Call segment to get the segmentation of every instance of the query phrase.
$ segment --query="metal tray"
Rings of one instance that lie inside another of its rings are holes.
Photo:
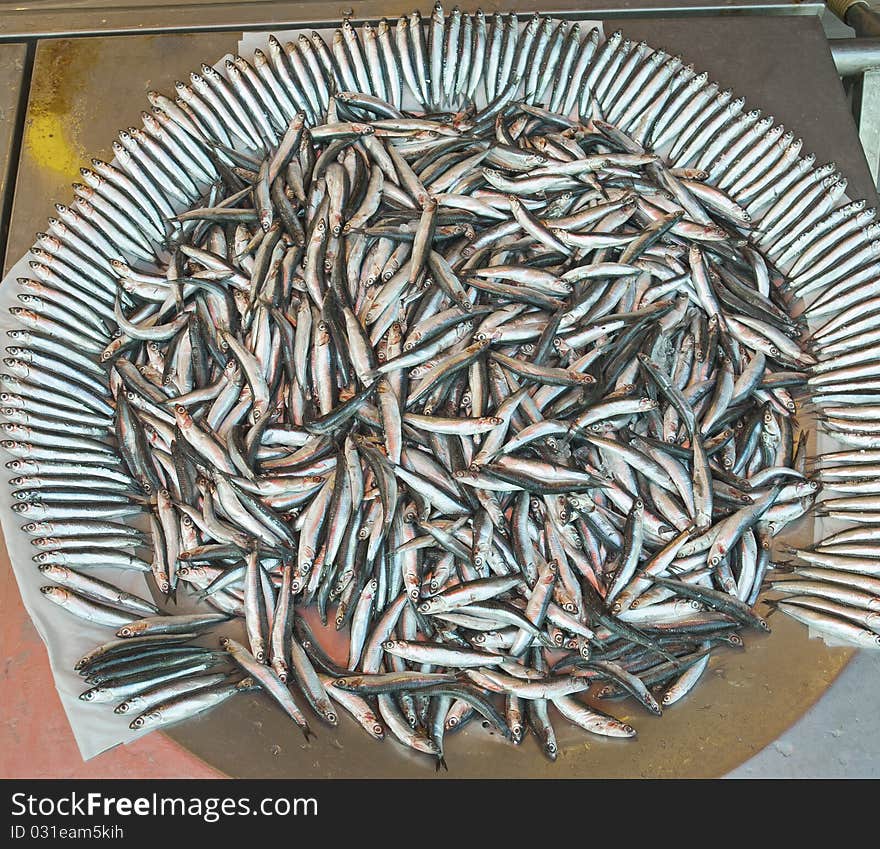
[[[636,742],[587,739],[575,729],[562,733],[560,760],[549,765],[531,743],[519,751],[469,729],[450,739],[449,758],[454,776],[597,775],[717,775],[737,764],[778,735],[828,686],[851,654],[807,639],[802,627],[777,619],[771,637],[750,637],[746,653],[727,652],[715,659],[701,686],[681,705],[668,711],[661,722],[639,715],[640,738]],[[229,35],[155,36],[107,40],[58,41],[41,45],[30,106],[7,265],[28,245],[27,220],[36,228],[48,211],[41,198],[63,195],[55,190],[69,182],[85,153],[99,153],[100,144],[82,144],[85,137],[106,143],[112,129],[138,114],[146,89],[165,87],[216,44],[213,56],[234,45]],[[756,90],[756,104],[800,129],[814,124],[815,138],[807,132],[808,145],[823,159],[833,157],[848,175],[853,195],[868,194],[870,181],[844,102],[829,81],[838,83],[817,21],[806,18],[774,22],[785,25],[789,64],[783,64],[776,34],[766,33],[770,21],[762,21],[763,43],[749,19],[680,22],[628,21],[623,27],[626,35],[681,52],[701,68],[716,70],[723,88],[736,72],[738,90]],[[323,728],[319,742],[305,745],[298,732],[260,698],[243,697],[210,714],[177,727],[169,733],[209,763],[234,776],[402,776],[431,774],[432,765],[408,756],[393,744],[377,745],[347,723],[334,732]],[[143,82],[140,57],[159,69],[157,76]],[[766,79],[781,76],[780,92],[764,88]],[[206,52],[191,52],[194,38],[201,42]],[[821,79],[821,85],[809,86],[804,76]],[[733,53],[739,61],[729,66]]]

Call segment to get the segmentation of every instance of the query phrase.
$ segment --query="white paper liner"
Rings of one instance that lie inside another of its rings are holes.
[[[7,483],[12,474],[0,466],[0,520],[9,558],[25,607],[46,647],[56,687],[82,757],[86,760],[122,742],[130,742],[147,732],[135,732],[127,727],[132,717],[114,714],[110,704],[101,709],[77,698],[88,686],[73,669],[75,662],[95,646],[115,639],[113,630],[86,621],[65,611],[43,597],[39,588],[52,583],[41,574],[32,558],[41,550],[31,545],[31,537],[20,529],[27,520],[12,511],[12,487]],[[20,303],[16,298],[20,288],[16,282],[17,277],[31,277],[28,255],[17,262],[0,285],[0,334],[5,349],[7,329],[21,329],[22,325],[10,314],[9,308]],[[144,574],[136,571],[115,569],[92,569],[88,573],[100,578],[105,577],[125,590],[149,599],[151,595]],[[2,464],[13,458],[6,452],[2,452]]]

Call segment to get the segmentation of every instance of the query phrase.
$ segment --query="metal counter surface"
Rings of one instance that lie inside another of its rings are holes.
[[[725,774],[775,740],[822,695],[845,665],[852,652],[826,648],[793,622],[774,617],[774,634],[767,638],[747,634],[748,651],[719,657],[694,695],[660,720],[628,712],[642,733],[638,742],[605,741],[565,734],[566,752],[554,766],[544,762],[531,740],[521,753],[467,731],[450,740],[451,775],[628,776],[697,776]],[[235,48],[239,33],[217,32],[42,40],[38,43],[23,135],[5,269],[23,254],[54,211],[52,203],[72,198],[70,185],[93,156],[111,158],[110,143],[119,129],[138,122],[149,89],[172,90],[173,82],[204,61],[211,63]],[[814,151],[820,161],[834,160],[849,180],[849,195],[876,201],[871,178],[818,18],[702,17],[689,19],[634,18],[606,24],[606,32],[619,25],[628,36],[682,55],[722,85],[747,98],[748,108],[760,108],[805,138],[805,149]],[[227,774],[246,776],[433,776],[433,767],[411,758],[392,743],[376,744],[359,731],[322,729],[319,743],[308,745],[262,698],[242,697],[203,717],[174,728],[169,735]],[[864,692],[852,699],[853,675],[848,669],[848,699],[840,700],[830,724],[837,728],[859,722],[859,714],[877,702],[880,686],[876,675],[854,675]],[[828,703],[834,689],[788,735],[808,724],[806,733],[791,751],[824,745],[833,748],[841,740],[830,733],[819,739],[807,721]],[[773,768],[748,763],[739,770],[754,775]],[[870,756],[870,738],[861,750],[875,766],[880,755]],[[876,668],[875,658],[857,659],[861,667]],[[824,774],[814,763],[799,774]]]

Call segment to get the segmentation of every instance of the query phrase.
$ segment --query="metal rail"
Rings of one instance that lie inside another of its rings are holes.
[[[417,6],[412,0],[344,0],[340,1],[308,0],[294,4],[280,0],[183,0],[129,0],[124,5],[117,0],[26,0],[22,3],[6,4],[0,19],[0,41],[37,37],[163,33],[283,28],[292,24],[309,26],[337,22],[346,15],[356,22],[395,18]],[[464,11],[475,11],[479,5],[486,11],[537,11],[558,16],[574,15],[584,18],[714,15],[820,15],[825,6],[820,0],[642,0],[558,0],[548,3],[537,0],[466,0],[458,3]]]
[[[860,139],[876,186],[880,184],[880,14],[873,10],[866,0],[828,0],[828,8],[842,21],[855,31],[857,38],[849,40],[839,40],[831,45],[832,55],[839,73],[843,77],[862,75],[851,88],[854,116],[858,124]]]
[[[838,39],[830,40],[829,44],[835,65],[841,77],[847,77],[862,74],[874,68],[880,67],[880,38],[854,38],[852,39]]]

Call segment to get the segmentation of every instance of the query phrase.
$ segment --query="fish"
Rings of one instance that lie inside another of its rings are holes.
[[[71,614],[119,635],[78,661],[80,671],[129,671],[83,701],[115,701],[137,731],[184,719],[242,692],[262,691],[310,738],[309,712],[335,726],[337,702],[376,740],[389,737],[446,767],[445,734],[483,717],[515,744],[531,728],[548,759],[558,757],[558,717],[593,735],[634,738],[637,730],[606,712],[591,692],[634,700],[657,715],[693,690],[718,645],[742,645],[741,631],[769,631],[756,606],[764,589],[798,595],[769,601],[772,609],[870,645],[880,548],[867,530],[793,552],[795,579],[771,580],[773,537],[812,511],[879,524],[880,340],[871,318],[880,314],[877,225],[863,203],[840,204],[847,184],[831,163],[819,167],[794,136],[664,51],[544,16],[447,12],[438,1],[432,11],[356,28],[346,19],[328,44],[318,32],[195,72],[171,97],[151,91],[143,127],[120,132],[112,165],[95,160],[33,248],[32,276],[19,279],[0,398],[15,504],[36,549],[46,597]],[[247,678],[182,666],[182,679],[159,680],[155,657],[195,658],[219,630],[223,653]],[[846,446],[808,472],[802,413],[812,403],[819,426]],[[115,569],[141,572],[158,603],[115,588]],[[339,630],[346,650],[330,653],[310,626],[318,620]]]

